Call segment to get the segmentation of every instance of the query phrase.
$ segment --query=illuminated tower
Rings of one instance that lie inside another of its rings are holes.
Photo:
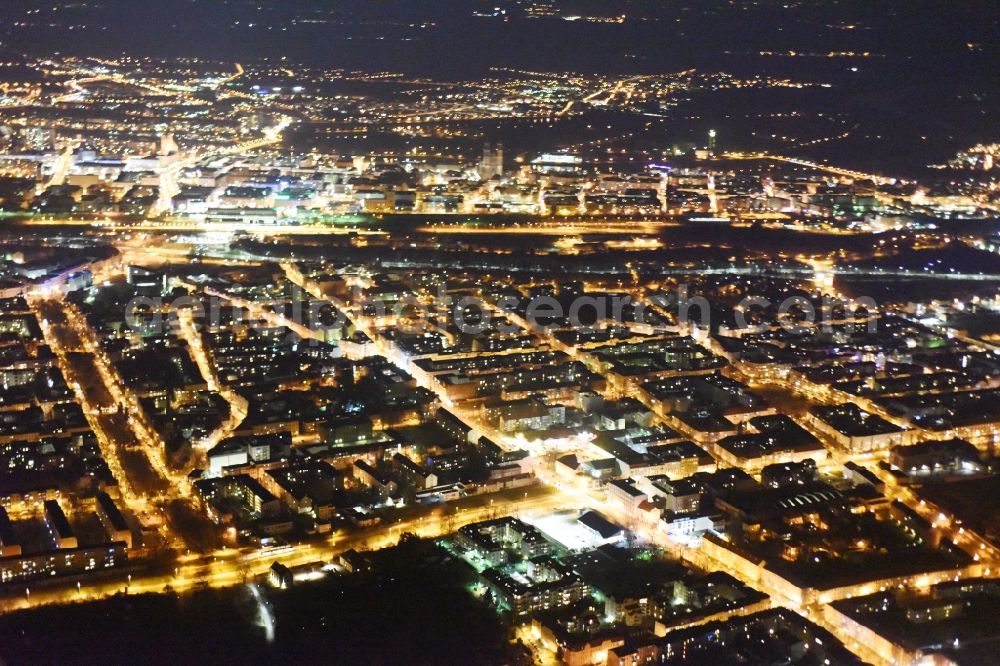
[[[487,143],[484,148],[483,155],[478,168],[478,173],[481,179],[485,181],[489,180],[495,176],[503,176],[504,151],[503,144],[498,144],[494,147]]]
[[[708,147],[708,151],[710,156],[714,156],[716,148],[716,140],[717,134],[715,129],[711,129],[708,134],[709,138]]]
[[[658,189],[658,195],[661,205],[661,213],[667,214],[668,210],[668,200],[669,178],[670,173],[668,169],[664,169],[660,171],[660,181]]]
[[[160,136],[160,143],[159,156],[167,156],[175,154],[179,152],[179,148],[172,133],[166,132]]]

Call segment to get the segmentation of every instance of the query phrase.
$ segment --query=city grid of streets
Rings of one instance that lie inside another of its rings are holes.
[[[895,585],[923,587],[938,582],[990,575],[992,565],[999,561],[996,547],[946,517],[947,535],[965,550],[976,554],[977,562],[964,568],[868,582],[839,589],[819,600],[803,603],[758,577],[748,576],[704,547],[692,547],[635,524],[634,520],[615,510],[602,492],[578,487],[543,470],[541,463],[534,467],[543,484],[523,493],[509,493],[497,503],[443,511],[436,509],[398,522],[345,535],[339,533],[324,541],[292,546],[272,556],[251,547],[229,547],[201,555],[191,553],[178,534],[170,534],[171,547],[184,550],[172,571],[130,569],[133,573],[111,576],[107,582],[84,583],[68,588],[50,583],[7,597],[2,606],[7,610],[30,607],[34,604],[72,602],[119,594],[233,585],[265,573],[275,560],[291,566],[327,560],[349,548],[375,548],[390,544],[404,532],[434,537],[453,532],[458,526],[501,515],[532,516],[555,510],[594,508],[634,528],[645,542],[658,545],[699,569],[731,571],[746,583],[768,593],[774,604],[790,608],[831,631],[861,657],[873,663],[891,663],[824,618],[823,604]],[[168,469],[162,457],[163,445],[135,398],[109,365],[86,322],[57,289],[45,288],[29,298],[43,326],[46,341],[54,350],[103,447],[103,453],[123,481],[123,500],[140,519],[162,511],[169,500],[187,501],[193,491],[185,474]],[[158,491],[139,491],[124,468],[119,454],[122,448],[140,449],[158,481]],[[390,359],[404,359],[403,354],[375,323],[358,310],[346,309],[350,322],[374,341],[376,351]],[[138,255],[127,243],[121,247],[128,262],[139,261],[162,268],[173,262],[185,266],[188,258],[143,242]],[[236,296],[206,288],[205,293],[248,311],[254,317],[270,318],[273,325],[290,327],[307,337],[309,329]],[[184,338],[214,387],[219,383],[202,348],[189,313],[182,311],[180,318]],[[463,421],[501,443],[511,439],[477,418],[477,411],[455,406],[451,410]],[[923,514],[936,514],[912,491],[889,483],[886,494]],[[317,299],[327,299],[320,286],[308,280],[293,263],[280,265],[287,278]],[[838,452],[823,467],[838,468],[850,460],[870,464],[884,458],[884,454],[847,455]],[[444,405],[453,402],[441,390],[441,384],[419,374],[424,388],[437,393]],[[758,371],[735,362],[732,369],[735,376],[753,377]],[[796,387],[771,379],[763,382],[793,391]],[[821,272],[829,266],[816,265],[816,282],[823,283]],[[120,277],[108,272],[99,277],[105,281]],[[554,337],[546,342],[559,349],[560,343]],[[170,529],[170,520],[159,523]],[[223,435],[213,435],[213,444]],[[572,355],[575,350],[561,346]]]

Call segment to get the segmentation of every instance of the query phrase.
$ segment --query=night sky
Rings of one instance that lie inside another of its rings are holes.
[[[54,52],[213,57],[284,56],[303,62],[370,69],[413,69],[429,74],[460,74],[498,65],[601,71],[658,71],[679,67],[756,66],[749,54],[765,50],[793,50],[801,52],[864,51],[884,54],[894,69],[918,71],[925,75],[986,76],[990,59],[1000,44],[996,3],[967,1],[923,2],[848,0],[835,1],[722,0],[644,1],[620,0],[561,0],[556,3],[564,15],[629,16],[624,24],[595,24],[555,20],[530,21],[524,19],[526,0],[221,0],[89,0],[73,3],[28,0],[4,3],[0,11],[0,39],[10,48],[39,55]],[[505,11],[505,19],[474,16],[495,10]]]

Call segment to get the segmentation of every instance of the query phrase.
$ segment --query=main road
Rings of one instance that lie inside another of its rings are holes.
[[[393,545],[405,532],[426,538],[435,538],[451,533],[463,525],[501,516],[528,516],[568,508],[566,497],[548,486],[538,485],[519,492],[517,496],[505,502],[488,502],[489,496],[472,497],[459,501],[476,506],[427,508],[418,516],[350,532],[338,533],[322,541],[300,544],[279,551],[269,552],[251,548],[233,548],[221,549],[205,555],[182,555],[173,569],[161,566],[156,572],[142,571],[120,574],[99,583],[87,583],[85,578],[78,587],[73,582],[57,586],[45,585],[32,588],[30,584],[0,598],[0,612],[8,612],[46,604],[76,603],[104,598],[122,594],[178,592],[209,587],[229,587],[243,583],[266,573],[275,561],[292,568],[313,564],[328,564],[340,554],[350,549],[378,549]],[[446,513],[450,509],[456,509],[455,514]]]

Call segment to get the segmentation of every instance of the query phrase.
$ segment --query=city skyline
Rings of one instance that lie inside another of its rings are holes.
[[[96,0],[57,6],[32,0],[0,11],[0,663],[388,663],[620,666],[740,663],[819,665],[989,664],[1000,636],[989,619],[1000,593],[1000,160],[1000,12],[981,3],[575,0],[426,1]]]

